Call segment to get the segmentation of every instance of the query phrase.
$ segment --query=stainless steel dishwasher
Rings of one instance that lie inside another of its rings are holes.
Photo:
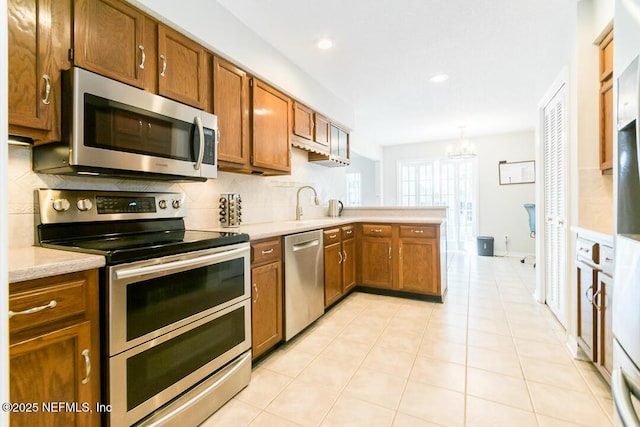
[[[321,230],[317,230],[285,236],[285,327],[284,340],[288,341],[318,318],[324,314],[324,271],[323,248],[323,235]]]

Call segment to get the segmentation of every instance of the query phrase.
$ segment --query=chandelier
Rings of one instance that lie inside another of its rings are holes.
[[[460,126],[460,138],[457,146],[455,149],[451,146],[447,146],[447,154],[448,158],[453,159],[458,159],[471,158],[476,156],[475,147],[467,141],[464,137],[464,126]]]

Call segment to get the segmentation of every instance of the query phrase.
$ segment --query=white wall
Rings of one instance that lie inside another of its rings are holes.
[[[614,16],[615,2],[614,0],[593,0],[594,6],[594,18],[593,25],[594,31],[593,35],[594,39],[612,22]]]
[[[351,153],[351,164],[346,169],[346,173],[359,172],[361,175],[361,206],[379,206],[381,203],[381,196],[379,188],[380,179],[379,179],[380,161],[374,160],[357,154]]]
[[[505,249],[503,237],[509,235],[509,252],[516,254],[534,254],[535,241],[529,237],[528,216],[522,204],[535,202],[535,184],[499,185],[498,170],[498,161],[505,160],[509,162],[535,160],[535,135],[533,131],[520,132],[469,139],[469,142],[475,145],[478,156],[478,235],[494,236],[496,253],[504,253]],[[403,160],[443,158],[449,145],[455,146],[459,141],[453,140],[383,147],[382,179],[383,185],[383,206],[398,206],[398,181],[397,162]]]
[[[336,198],[344,200],[346,194],[345,177],[345,168],[331,168],[307,162],[307,153],[297,149],[293,150],[291,176],[268,177],[220,172],[218,178],[202,183],[170,183],[86,177],[68,177],[34,173],[31,169],[31,147],[9,146],[8,184],[9,242],[10,247],[28,246],[34,243],[34,227],[36,213],[34,209],[34,190],[40,188],[83,189],[118,191],[169,191],[184,192],[187,197],[187,208],[186,227],[193,229],[205,229],[219,226],[218,217],[220,192],[236,192],[242,195],[242,219],[244,224],[276,221],[295,220],[296,190],[303,185],[314,185],[322,204],[317,207],[312,204],[312,194],[309,190],[300,194],[305,218],[315,218],[327,215],[328,199]]]

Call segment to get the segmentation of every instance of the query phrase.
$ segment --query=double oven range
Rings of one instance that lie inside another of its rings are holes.
[[[185,195],[180,193],[150,193],[53,190],[38,190],[40,217],[37,233],[40,244],[45,247],[105,255],[106,263],[100,275],[102,403],[111,405],[111,412],[105,415],[104,423],[113,426],[148,425],[197,425],[248,384],[251,372],[250,267],[250,248],[247,234],[185,230]]]

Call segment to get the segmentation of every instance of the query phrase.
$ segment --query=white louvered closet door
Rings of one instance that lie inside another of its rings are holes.
[[[544,108],[544,216],[545,222],[544,226],[546,303],[561,323],[566,327],[566,245],[566,172],[565,161],[566,135],[565,84],[558,91]]]

